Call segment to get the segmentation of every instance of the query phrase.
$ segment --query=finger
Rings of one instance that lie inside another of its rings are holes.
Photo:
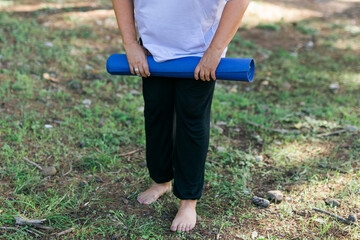
[[[215,70],[211,71],[211,78],[214,80],[216,80]]]
[[[138,76],[142,77],[146,77],[145,71],[142,65],[139,67],[139,71]]]
[[[197,67],[195,69],[194,74],[194,78],[197,80],[199,80],[199,76],[200,68],[198,64]]]
[[[149,69],[149,67],[147,61],[144,65],[143,63],[144,72],[145,70],[146,77],[149,77],[151,75]]]
[[[205,79],[206,81],[210,81],[210,71],[208,70],[206,70],[204,76],[205,74]]]
[[[205,74],[204,70],[200,70],[200,79],[203,81],[205,81]]]
[[[134,70],[134,67],[131,65],[129,65],[130,70],[131,74],[135,75],[136,74]]]

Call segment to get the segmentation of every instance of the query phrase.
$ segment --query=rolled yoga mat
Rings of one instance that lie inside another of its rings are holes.
[[[194,78],[194,71],[199,62],[202,57],[186,57],[159,63],[155,62],[152,56],[147,56],[149,70],[152,76],[167,77]],[[225,80],[244,81],[251,82],[254,76],[255,66],[253,59],[241,58],[222,58],[216,71],[216,78],[220,80]],[[125,54],[113,54],[108,58],[106,67],[108,72],[113,75],[133,75],[130,71],[128,62]]]

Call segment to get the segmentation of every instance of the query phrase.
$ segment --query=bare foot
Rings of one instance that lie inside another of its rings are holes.
[[[138,195],[137,199],[139,203],[144,204],[150,204],[155,201],[162,195],[167,192],[171,192],[172,188],[171,183],[171,181],[164,183],[157,184],[159,183],[154,183],[150,188],[143,192]]]
[[[196,221],[196,201],[198,200],[181,200],[179,209],[174,219],[170,228],[171,231],[182,231],[182,232],[191,230],[195,227]]]

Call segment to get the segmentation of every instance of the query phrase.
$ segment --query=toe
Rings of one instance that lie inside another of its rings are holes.
[[[171,231],[176,231],[177,230],[177,226],[172,225],[170,228]]]
[[[177,229],[177,231],[181,231],[181,224],[178,224]]]
[[[187,225],[183,224],[181,226],[181,231],[184,232],[186,231],[186,226]]]

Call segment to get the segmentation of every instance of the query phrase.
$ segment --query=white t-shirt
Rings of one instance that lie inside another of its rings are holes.
[[[135,18],[138,28],[139,34],[142,40],[144,46],[153,56],[155,61],[158,62],[190,56],[198,56],[202,57],[204,53],[209,46],[218,26],[223,10],[227,0],[134,0]],[[224,57],[227,49],[224,50],[222,57]]]

